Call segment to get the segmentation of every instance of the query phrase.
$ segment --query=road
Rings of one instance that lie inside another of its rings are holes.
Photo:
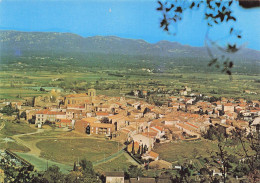
[[[45,131],[45,129],[37,129],[37,131],[35,132],[23,134],[20,134],[12,136],[12,137],[17,143],[22,145],[25,146],[31,150],[27,153],[35,155],[39,157],[41,152],[41,150],[36,146],[37,142],[41,141],[43,139],[39,139],[31,141],[25,141],[19,138],[24,136],[33,135],[39,133],[41,133]]]

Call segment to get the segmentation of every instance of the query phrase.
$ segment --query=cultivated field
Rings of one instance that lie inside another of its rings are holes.
[[[90,88],[96,88],[98,93],[110,96],[119,96],[124,93],[128,93],[132,90],[140,89],[141,90],[148,90],[162,88],[169,91],[176,91],[183,88],[183,86],[187,86],[191,87],[193,92],[199,92],[209,96],[224,97],[233,97],[231,98],[241,97],[252,100],[259,99],[259,94],[248,94],[243,91],[248,90],[258,93],[260,86],[259,79],[258,81],[259,75],[239,75],[234,73],[231,80],[227,75],[220,73],[182,73],[172,70],[171,72],[163,73],[150,73],[140,70],[136,70],[136,72],[132,72],[125,70],[118,71],[108,70],[102,70],[104,71],[67,72],[57,73],[59,72],[43,71],[30,71],[26,72],[2,71],[0,73],[0,99],[7,99],[18,100],[26,97],[41,96],[47,94],[49,88],[51,87],[60,88],[64,94],[74,91],[79,92],[85,92]],[[46,89],[46,91],[40,91],[41,87]]]

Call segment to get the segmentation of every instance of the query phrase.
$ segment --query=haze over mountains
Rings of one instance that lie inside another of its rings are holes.
[[[18,49],[22,52],[26,52],[30,51],[35,52],[44,52],[48,51],[57,52],[68,52],[91,53],[104,53],[113,54],[136,55],[148,55],[152,56],[175,57],[208,57],[207,51],[205,47],[193,47],[185,45],[175,42],[163,41],[153,44],[147,42],[143,40],[137,40],[121,38],[113,36],[97,36],[84,38],[78,35],[69,33],[62,33],[30,32],[8,31],[0,31],[1,50],[1,54],[5,54],[2,52],[11,52]],[[245,48],[241,50],[236,54],[232,54],[236,57],[241,58],[241,56],[248,59],[256,59],[256,60],[260,58],[260,52],[255,50]]]
[[[148,57],[164,58],[168,60],[171,59],[176,61],[177,58],[189,59],[189,63],[202,60],[209,59],[208,53],[206,47],[193,47],[175,42],[163,41],[153,44],[147,42],[143,40],[126,39],[113,36],[97,36],[84,38],[78,35],[69,33],[41,32],[31,32],[9,31],[0,31],[0,46],[1,63],[6,56],[10,57],[29,56],[49,56],[58,54],[64,56],[79,55],[83,58],[92,54],[113,55]],[[238,64],[248,64],[259,68],[260,55],[260,51],[244,48],[233,54],[229,54],[229,57]],[[223,52],[213,50],[214,55],[215,54],[223,55]]]

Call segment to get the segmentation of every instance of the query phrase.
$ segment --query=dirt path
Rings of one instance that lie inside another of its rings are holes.
[[[19,138],[21,137],[29,135],[31,135],[44,132],[46,130],[44,129],[37,129],[37,131],[35,132],[23,134],[20,134],[12,136],[13,139],[18,143],[25,146],[31,150],[27,153],[32,154],[38,156],[40,156],[41,150],[37,148],[36,143],[40,141],[41,139],[30,141],[25,141]]]
[[[20,137],[30,136],[31,135],[42,133],[46,131],[50,131],[52,129],[37,129],[37,131],[35,132],[23,134],[20,134],[12,136],[12,137],[17,143],[25,146],[30,149],[30,151],[24,154],[30,154],[36,156],[36,157],[40,157],[41,151],[37,146],[36,144],[41,141],[51,139],[63,140],[75,139],[91,139],[104,140],[106,139],[90,136],[73,136],[69,137],[65,136],[48,136],[39,138],[36,138],[32,140],[24,140]],[[93,163],[95,167],[96,166],[111,161],[117,158],[121,155],[124,154],[128,160],[130,162],[133,164],[140,165],[131,158],[128,154],[124,152],[123,147],[120,151],[113,154],[103,160],[98,161]]]

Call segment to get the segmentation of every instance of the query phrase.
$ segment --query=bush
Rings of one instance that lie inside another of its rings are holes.
[[[1,112],[6,114],[6,115],[10,116],[15,112],[17,112],[17,110],[13,108],[11,104],[7,105],[6,105]]]

